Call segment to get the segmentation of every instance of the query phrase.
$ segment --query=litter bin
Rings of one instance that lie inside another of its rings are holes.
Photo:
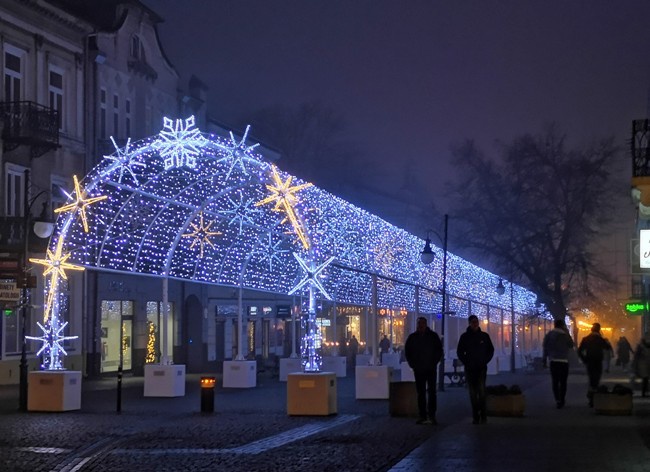
[[[201,377],[201,412],[211,413],[214,412],[214,390],[216,381],[215,377]]]

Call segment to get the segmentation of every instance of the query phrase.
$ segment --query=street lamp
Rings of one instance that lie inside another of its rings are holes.
[[[447,312],[446,307],[446,283],[447,261],[448,214],[444,214],[444,221],[443,254],[442,306],[441,315],[441,335],[443,346],[443,354],[439,368],[439,377],[438,381],[439,385],[439,391],[444,391],[445,352],[444,345],[445,347],[445,316]],[[425,242],[425,246],[421,254],[421,261],[425,264],[430,264],[434,259],[434,254],[431,248],[431,242],[428,234]]]
[[[35,287],[34,277],[28,275],[28,269],[27,265],[28,259],[30,228],[31,229],[33,221],[33,229],[35,234],[41,239],[47,238],[52,234],[54,227],[53,223],[47,220],[47,201],[43,205],[43,209],[38,219],[32,219],[31,214],[31,210],[33,205],[41,195],[45,194],[49,191],[45,190],[40,192],[35,196],[30,201],[28,197],[29,185],[29,169],[24,170],[24,204],[23,229],[22,233],[23,237],[23,245],[21,265],[21,271],[18,279],[21,292],[21,304],[20,302],[22,324],[21,333],[22,340],[21,345],[21,356],[19,366],[19,411],[27,411],[28,385],[28,371],[26,337],[27,312],[30,304],[30,288]]]
[[[510,371],[514,373],[515,371],[515,316],[514,309],[513,288],[513,284],[510,280],[510,298],[511,320],[511,335],[510,346],[511,350],[510,355]],[[501,296],[505,294],[505,287],[502,279],[499,279],[499,282],[496,288],[497,293]]]

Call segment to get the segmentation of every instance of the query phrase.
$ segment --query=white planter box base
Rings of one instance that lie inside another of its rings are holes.
[[[146,364],[144,367],[145,376],[144,383],[144,397],[179,397],[185,395],[185,391],[186,369],[185,365],[179,364],[164,365],[160,364]]]
[[[297,358],[281,358],[280,360],[279,381],[287,382],[288,374],[293,373],[301,373],[302,371],[301,359]]]
[[[33,371],[28,373],[28,402],[27,407],[28,411],[41,411],[52,412],[78,410],[81,408],[81,371],[64,371]]]
[[[391,368],[387,366],[357,366],[355,376],[355,383],[356,399],[389,399],[389,382],[391,374]]]
[[[342,356],[324,356],[322,359],[322,366],[321,368],[323,372],[334,372],[337,377],[346,377],[347,373],[347,361],[346,357]]]
[[[256,383],[257,365],[256,361],[223,361],[223,388],[249,388],[256,387]]]
[[[401,365],[401,381],[404,382],[415,382],[413,370],[410,368],[407,362],[402,362]]]

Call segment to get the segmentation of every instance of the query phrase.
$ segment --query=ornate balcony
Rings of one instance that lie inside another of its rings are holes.
[[[22,145],[30,146],[32,157],[39,157],[49,151],[59,147],[59,115],[57,110],[29,101],[20,101],[16,102],[0,102],[0,121],[2,128],[2,135],[4,151],[8,152]]]

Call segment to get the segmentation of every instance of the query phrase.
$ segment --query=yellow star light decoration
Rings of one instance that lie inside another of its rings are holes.
[[[276,166],[271,166],[273,183],[272,185],[267,184],[266,187],[272,194],[254,205],[259,206],[269,203],[275,203],[274,211],[283,212],[287,215],[284,221],[289,221],[295,233],[305,249],[309,248],[310,244],[304,229],[295,211],[294,206],[300,201],[295,194],[299,191],[314,185],[311,183],[307,183],[298,185],[291,187],[293,177],[290,176],[283,182],[277,171]]]
[[[214,248],[214,246],[210,240],[210,237],[224,234],[217,231],[210,231],[211,226],[215,221],[210,221],[207,225],[204,223],[203,212],[200,212],[200,221],[198,225],[191,223],[193,230],[182,235],[182,237],[189,237],[194,238],[190,247],[191,250],[198,242],[200,245],[200,258],[203,258],[204,250],[204,246],[206,243]]]
[[[33,263],[42,265],[46,267],[43,273],[44,277],[51,274],[51,278],[44,314],[44,320],[46,323],[49,318],[51,311],[55,294],[57,289],[60,278],[67,280],[66,270],[84,271],[83,267],[66,262],[71,255],[70,253],[63,255],[62,252],[64,239],[60,238],[53,253],[49,248],[46,253],[47,259],[38,259],[30,258],[29,261]]]
[[[55,213],[60,213],[79,210],[82,221],[84,232],[88,232],[89,230],[86,213],[86,207],[91,204],[98,202],[107,198],[107,196],[102,196],[87,198],[87,192],[81,189],[77,176],[73,175],[76,200],[69,204],[60,207],[54,210]]]

